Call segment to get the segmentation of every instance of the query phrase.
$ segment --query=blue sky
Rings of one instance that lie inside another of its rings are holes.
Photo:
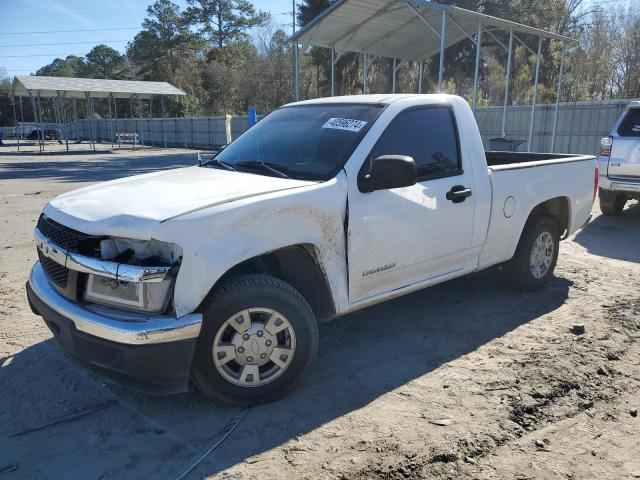
[[[0,0],[0,69],[5,68],[9,76],[20,75],[28,75],[58,57],[62,58],[70,54],[85,55],[95,44],[104,43],[123,52],[128,41],[133,39],[146,15],[146,9],[154,0]],[[256,8],[270,12],[275,24],[290,30],[292,0],[252,0]],[[29,33],[68,30],[120,29],[127,28],[122,30],[108,30],[85,32],[49,33]],[[187,0],[172,0],[183,8]],[[33,45],[35,44],[58,44],[56,45]]]

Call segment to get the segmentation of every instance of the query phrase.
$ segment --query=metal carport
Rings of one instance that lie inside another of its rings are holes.
[[[422,91],[423,61],[439,51],[438,90],[442,91],[444,75],[444,52],[446,48],[466,39],[471,41],[476,51],[474,79],[472,91],[472,107],[475,111],[483,34],[487,35],[508,52],[502,122],[502,136],[505,136],[506,109],[508,103],[514,40],[519,42],[536,57],[535,75],[528,143],[530,149],[537,96],[542,39],[547,38],[563,42],[553,132],[552,149],[555,136],[558,105],[559,101],[565,48],[564,42],[574,42],[571,38],[454,6],[441,4],[423,0],[338,0],[294,35],[293,42],[331,49],[331,93],[335,95],[335,62],[345,51],[363,54],[363,91],[367,93],[368,56],[393,58],[392,79],[392,90],[395,94],[398,63],[403,60],[419,62],[418,92]],[[535,50],[522,38],[522,34],[536,36],[538,41]],[[508,45],[494,34],[498,31],[508,32]],[[294,96],[298,99],[297,87],[299,83],[296,77]],[[298,69],[296,64],[294,71],[297,78]]]
[[[64,99],[85,100],[86,114],[88,118],[94,114],[94,99],[112,99],[116,119],[117,115],[116,98],[133,99],[150,99],[156,96],[161,96],[162,116],[165,117],[164,104],[164,95],[186,96],[185,92],[166,82],[97,79],[66,77],[32,76],[15,76],[9,94],[13,99],[14,122],[17,126],[15,103],[15,98],[30,97],[36,123],[40,124],[40,130],[43,138],[42,119],[42,113],[40,109],[40,98],[53,98],[55,115],[58,123],[66,124],[66,110],[64,106]],[[42,137],[39,141],[40,151],[44,148]],[[95,151],[95,142],[92,137],[90,140]],[[77,113],[74,105],[74,114],[77,118]],[[111,101],[108,107],[111,113]],[[66,137],[67,145],[68,152],[68,141]]]

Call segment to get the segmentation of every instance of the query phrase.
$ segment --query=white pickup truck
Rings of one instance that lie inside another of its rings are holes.
[[[190,378],[206,396],[226,403],[247,405],[274,400],[294,388],[317,354],[318,336],[317,321],[331,319],[383,301],[495,265],[501,265],[511,284],[527,291],[541,288],[552,278],[560,241],[587,223],[597,187],[598,173],[595,156],[485,152],[473,114],[463,98],[446,95],[368,95],[318,99],[286,105],[266,116],[210,160],[199,165],[120,179],[63,194],[46,205],[35,230],[39,258],[26,285],[32,311],[42,316],[63,347],[84,364],[146,391],[174,392],[187,390]]]

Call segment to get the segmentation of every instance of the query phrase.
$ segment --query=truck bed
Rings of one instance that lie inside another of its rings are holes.
[[[528,163],[546,161],[561,161],[569,159],[577,160],[584,159],[580,156],[569,154],[541,153],[515,152],[505,151],[486,151],[485,154],[488,167],[507,165],[511,165]]]
[[[508,260],[513,254],[532,208],[552,199],[556,202],[556,208],[569,214],[565,232],[560,232],[565,237],[573,233],[585,223],[589,217],[593,201],[596,160],[594,156],[505,152],[486,152],[492,192],[491,213],[488,231],[480,261],[481,268]]]

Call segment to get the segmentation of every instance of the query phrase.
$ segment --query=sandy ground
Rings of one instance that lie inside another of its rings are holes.
[[[62,352],[39,317],[29,311],[23,286],[36,255],[31,230],[44,203],[60,193],[95,182],[195,162],[195,152],[177,150],[61,155],[18,154],[5,146],[0,157],[0,478],[180,478],[197,459],[210,452],[185,478],[235,478],[394,479],[414,478],[533,479],[640,479],[640,419],[634,409],[640,408],[640,281],[640,205],[631,205],[620,218],[601,217],[596,205],[591,225],[562,245],[555,280],[541,293],[517,293],[502,285],[497,271],[491,270],[388,302],[322,325],[320,354],[311,373],[296,392],[280,402],[248,409],[219,408],[195,393],[166,397],[151,397],[132,393],[80,368]],[[575,323],[585,324],[586,334],[574,335],[569,329]]]

